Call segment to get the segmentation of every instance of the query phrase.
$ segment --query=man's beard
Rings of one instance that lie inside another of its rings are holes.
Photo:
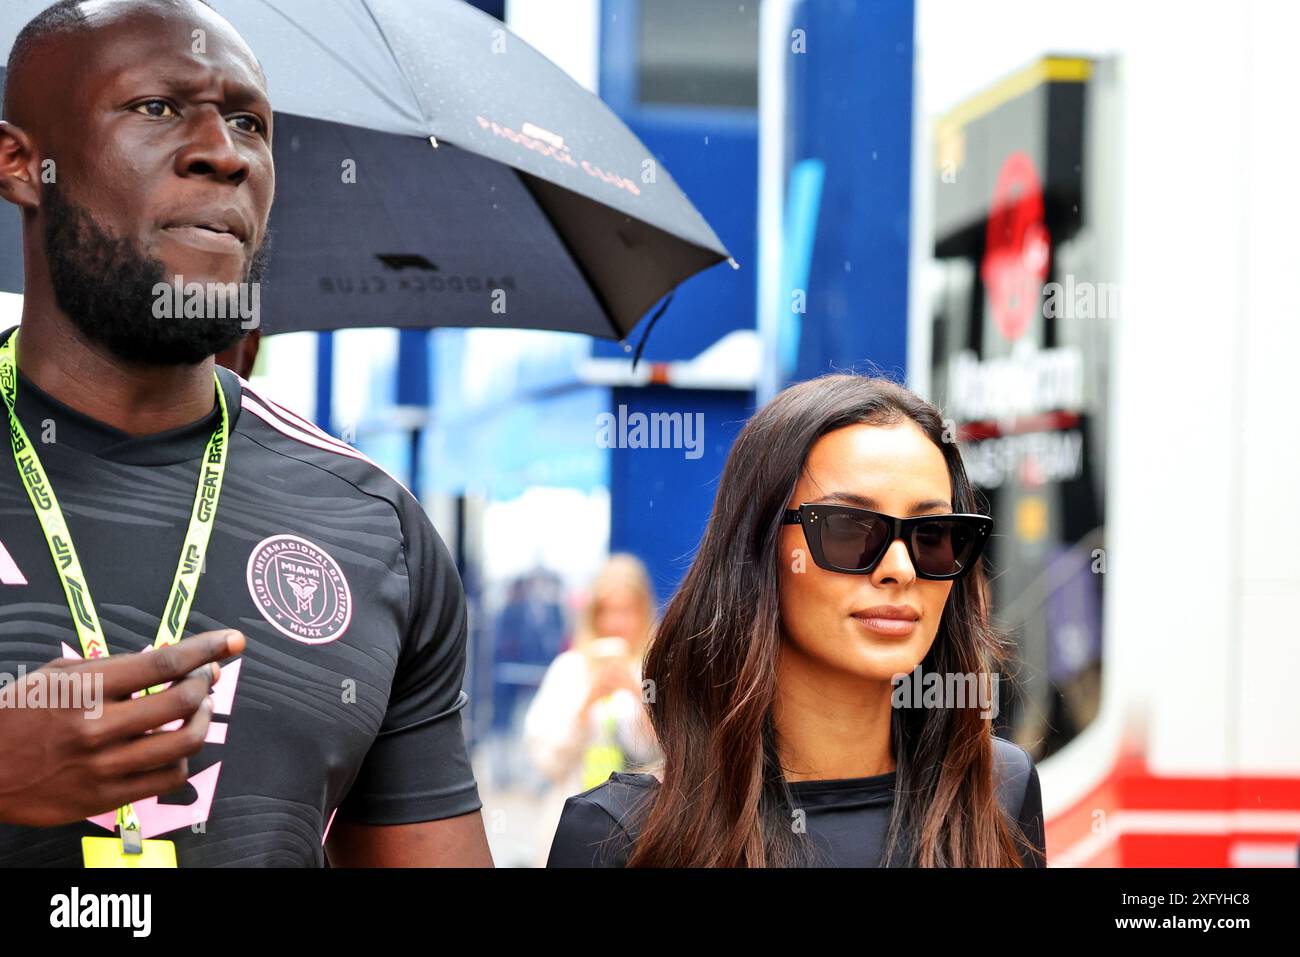
[[[100,344],[123,361],[152,365],[195,364],[237,343],[249,330],[243,326],[238,297],[224,297],[226,309],[202,309],[202,318],[177,315],[159,318],[153,314],[159,283],[168,287],[164,295],[171,296],[174,280],[161,260],[147,256],[128,238],[113,236],[98,225],[86,208],[69,200],[53,182],[43,192],[42,210],[45,216],[44,247],[56,303],[87,340]],[[268,265],[269,233],[249,261],[244,282],[259,283]]]

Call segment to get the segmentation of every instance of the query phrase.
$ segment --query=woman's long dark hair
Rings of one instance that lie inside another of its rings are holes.
[[[771,716],[777,688],[777,662],[781,641],[778,577],[780,521],[814,443],[829,432],[858,423],[888,426],[911,420],[937,445],[947,462],[956,512],[980,511],[953,436],[946,436],[940,412],[912,392],[886,379],[837,373],[791,386],[754,415],[741,432],[727,459],[707,528],[690,570],[669,604],[645,657],[644,676],[655,684],[650,716],[664,754],[663,779],[649,804],[628,866],[797,866],[814,860],[809,841],[791,828],[791,800],[779,759]],[[890,731],[897,769],[895,802],[881,863],[923,866],[1020,866],[1015,834],[999,808],[993,777],[992,729],[975,701],[965,708],[895,708]],[[989,627],[986,577],[981,566],[953,584],[933,644],[921,664],[924,673],[999,674],[1004,662],[1004,639]]]

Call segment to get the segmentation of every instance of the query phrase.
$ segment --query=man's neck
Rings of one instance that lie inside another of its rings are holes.
[[[41,390],[81,413],[134,436],[155,434],[187,425],[206,416],[215,405],[212,358],[195,365],[154,366],[124,362],[65,324],[23,320],[18,346],[18,369]]]

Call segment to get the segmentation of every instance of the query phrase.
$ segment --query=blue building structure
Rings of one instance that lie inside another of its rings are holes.
[[[456,522],[446,530],[473,601],[478,577],[464,505],[466,490],[505,501],[530,484],[609,489],[610,550],[632,552],[645,560],[662,603],[688,568],[708,516],[727,452],[757,403],[785,384],[834,370],[876,368],[901,375],[906,368],[913,115],[913,0],[600,0],[598,92],[682,187],[733,254],[737,268],[718,265],[681,285],[646,341],[640,376],[630,373],[632,351],[645,333],[645,319],[623,344],[550,333],[547,343],[488,367],[468,353],[463,330],[401,331],[395,403],[430,407],[432,427],[411,438],[412,488],[426,497],[453,497]],[[703,416],[703,440],[698,449],[602,447],[596,439],[600,413],[629,418],[640,412]],[[726,339],[737,364],[726,383],[709,376],[672,376]],[[328,413],[329,384],[323,381],[319,408]],[[780,212],[778,217],[759,219],[764,203]],[[502,4],[477,3],[500,17]]]
[[[600,94],[665,165],[731,250],[741,269],[717,267],[684,283],[649,337],[645,358],[659,361],[690,360],[735,330],[756,330],[774,367],[769,381],[776,387],[837,369],[873,367],[902,376],[906,366],[913,105],[913,0],[793,0],[745,4],[691,0],[603,0],[600,37]],[[683,575],[709,514],[716,485],[732,441],[755,407],[756,392],[659,386],[613,388],[610,410],[704,413],[705,439],[702,457],[687,461],[678,450],[614,449],[610,451],[611,549],[632,551],[645,559],[662,594],[667,594]],[[779,283],[760,283],[759,226],[759,60],[780,70],[782,111],[764,114],[763,137],[776,137],[781,161],[768,187],[785,209],[778,261],[760,267],[779,270]],[[765,329],[758,320],[760,287],[775,298],[765,305],[778,320]],[[671,67],[655,60],[657,34],[671,45]],[[595,356],[620,356],[618,344],[594,343]],[[699,37],[699,60],[691,62],[690,37]]]

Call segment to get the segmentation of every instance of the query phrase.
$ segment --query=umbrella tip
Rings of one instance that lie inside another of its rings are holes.
[[[429,138],[431,145],[434,149],[437,149],[439,145],[434,135],[430,135]]]
[[[741,268],[739,263],[733,257],[729,257],[727,261],[731,267],[735,270],[739,270]]]

